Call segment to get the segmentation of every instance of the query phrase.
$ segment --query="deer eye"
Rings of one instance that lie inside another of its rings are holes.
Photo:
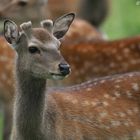
[[[29,52],[32,54],[36,53],[40,53],[40,51],[37,47],[33,46],[32,46],[30,47],[29,48]]]

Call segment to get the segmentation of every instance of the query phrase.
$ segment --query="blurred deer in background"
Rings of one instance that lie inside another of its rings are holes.
[[[62,46],[63,46],[61,51],[66,60],[71,64],[71,67],[72,71],[70,75],[67,79],[63,80],[63,84],[68,85],[80,83],[90,79],[93,78],[109,75],[120,73],[123,73],[135,71],[140,71],[140,36],[123,39],[111,41],[101,40],[84,40],[84,37],[79,40],[71,40],[70,37],[67,41],[67,37],[66,35],[66,39],[63,41]],[[71,28],[67,35],[71,32]]]
[[[110,8],[110,0],[79,0],[79,4],[78,8],[79,7],[77,11],[78,15],[78,17],[87,21],[97,28],[99,28],[101,25],[105,20],[109,12]]]
[[[76,13],[78,18],[83,19],[87,21],[93,25],[95,28],[100,27],[100,26],[103,22],[107,16],[109,11],[109,4],[110,6],[109,0],[58,0],[50,0],[47,5],[47,13],[50,18],[54,18],[59,16],[67,12],[68,12],[72,11]]]
[[[0,71],[0,100],[3,104],[4,118],[4,128],[3,132],[4,132],[3,136],[3,140],[9,140],[9,135],[11,130],[12,116],[12,109],[13,103],[12,103],[15,90],[14,89],[14,83],[13,72],[12,74],[14,67],[13,69],[14,64],[13,59],[15,56],[15,54],[11,48],[9,48],[9,45],[8,45],[3,37],[0,37],[0,66],[1,64]]]
[[[74,14],[68,14],[56,20],[54,23],[50,21],[45,21],[41,22],[42,27],[36,28],[32,28],[31,22],[23,23],[20,27],[21,29],[20,34],[17,26],[14,22],[7,20],[4,27],[4,33],[7,40],[10,43],[17,53],[16,66],[16,84],[17,90],[15,98],[14,116],[12,136],[11,140],[71,140],[136,140],[140,140],[140,103],[139,105],[140,97],[140,72],[116,75],[98,79],[70,87],[53,89],[49,89],[46,86],[48,78],[49,79],[53,80],[66,78],[70,71],[70,67],[61,55],[59,48],[60,47],[60,43],[59,39],[65,35],[74,17]]]
[[[40,19],[47,17],[55,18],[65,13],[70,11],[74,11],[80,19],[83,19],[91,23],[93,26],[98,27],[100,26],[107,16],[109,9],[109,0],[58,0],[50,0],[47,4],[45,3],[49,0],[4,0],[0,0],[1,5],[0,6],[0,17],[3,18],[11,18],[20,23],[24,20],[28,20],[29,19],[33,21],[34,21],[34,25]],[[24,13],[23,11],[24,9]]]
[[[28,4],[28,0],[12,0],[12,1],[4,1],[0,4],[3,4],[1,5],[0,14],[1,17],[5,17],[6,15],[7,10],[9,12],[10,9],[13,8],[17,7],[18,6],[22,6],[20,7],[25,6]],[[7,4],[7,2],[8,2],[10,3]],[[6,6],[5,4],[6,3]]]
[[[22,21],[29,20],[29,19],[35,22],[35,24],[37,24],[39,20],[40,20],[45,17],[46,17],[46,13],[44,13],[45,7],[46,9],[46,4],[47,0],[3,0],[5,1],[1,0],[0,1],[1,5],[0,6],[0,17],[3,18],[8,18],[13,19],[18,22],[19,25]]]

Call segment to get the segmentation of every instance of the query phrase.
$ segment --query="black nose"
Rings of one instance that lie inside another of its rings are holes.
[[[28,4],[28,0],[19,0],[18,3],[18,5],[22,7],[27,5]]]
[[[62,75],[66,76],[67,75],[70,73],[70,66],[67,64],[59,64],[59,69]]]

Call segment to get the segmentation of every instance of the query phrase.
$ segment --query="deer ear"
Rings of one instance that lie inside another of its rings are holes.
[[[19,37],[19,33],[17,25],[12,21],[10,20],[5,20],[4,25],[4,35],[6,39],[10,44],[15,43],[18,41]]]
[[[75,17],[75,14],[74,13],[70,13],[68,14],[63,16],[55,20],[53,28],[53,33],[55,37],[59,39],[63,37],[65,35],[69,28]]]

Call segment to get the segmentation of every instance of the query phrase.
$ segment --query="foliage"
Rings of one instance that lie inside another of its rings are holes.
[[[120,38],[124,37],[137,35],[140,34],[140,19],[139,15],[140,11],[140,0],[111,0],[111,6],[109,15],[104,24],[102,28],[103,32],[105,32],[109,37],[109,38],[113,39]]]
[[[3,120],[2,113],[0,113],[0,140],[2,140],[2,134],[3,130],[2,132]]]

